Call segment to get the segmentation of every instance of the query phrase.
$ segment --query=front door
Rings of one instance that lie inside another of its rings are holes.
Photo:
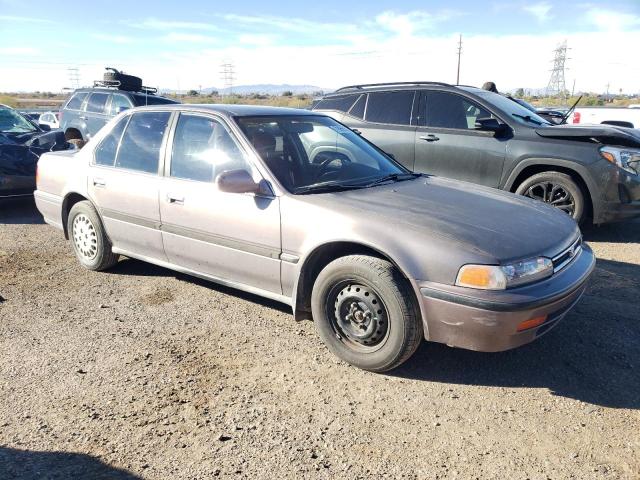
[[[173,135],[172,147],[167,153],[168,162],[160,191],[160,208],[162,236],[167,256],[171,263],[228,282],[250,286],[280,294],[280,256],[281,251],[279,199],[275,197],[262,197],[251,194],[224,193],[216,188],[215,179],[218,174],[226,170],[246,169],[257,179],[260,174],[253,168],[223,120],[210,115],[190,113],[180,113]]]
[[[90,197],[99,210],[107,232],[114,247],[124,251],[160,260],[166,261],[160,229],[159,195],[160,181],[159,173],[161,153],[165,136],[171,116],[171,112],[139,112],[122,118],[101,142],[95,152],[95,156],[89,168],[88,189]]]
[[[416,171],[470,182],[493,187],[499,186],[505,158],[507,139],[495,136],[493,132],[475,130],[476,119],[493,116],[490,112],[463,96],[451,92],[429,91],[423,92],[420,102],[420,113],[421,125],[416,129],[415,137]]]

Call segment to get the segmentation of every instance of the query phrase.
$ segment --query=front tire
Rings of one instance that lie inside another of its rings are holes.
[[[312,294],[312,312],[317,331],[332,353],[356,367],[375,372],[384,372],[397,367],[411,357],[421,343],[423,336],[421,321],[410,284],[390,262],[374,257],[359,255],[351,255],[334,260],[323,269],[316,279]]]
[[[577,222],[581,224],[585,222],[587,215],[585,204],[585,195],[581,188],[570,175],[564,173],[553,171],[548,171],[536,174],[528,178],[518,186],[515,193],[547,203],[563,211],[569,215]]]
[[[106,234],[104,227],[96,210],[89,201],[81,201],[73,205],[69,213],[67,224],[67,230],[76,256],[81,265],[90,270],[99,271],[107,269],[111,267],[117,263],[119,256],[112,252],[112,246]]]

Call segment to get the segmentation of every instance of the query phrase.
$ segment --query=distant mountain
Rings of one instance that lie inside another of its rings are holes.
[[[317,92],[328,92],[334,90],[311,85],[270,84],[255,84],[253,85],[242,85],[234,86],[230,89],[226,88],[207,87],[202,89],[202,94],[208,94],[214,91],[224,95],[231,92],[242,95],[253,94],[281,95],[283,92],[290,91],[295,95],[302,94],[313,94]],[[189,90],[182,90],[181,91],[160,89],[166,93],[177,93],[184,94]]]

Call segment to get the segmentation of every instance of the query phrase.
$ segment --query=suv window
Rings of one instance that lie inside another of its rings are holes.
[[[123,136],[116,160],[115,167],[151,173],[157,173],[158,169],[160,149],[170,116],[170,112],[140,112],[132,115]]]
[[[128,109],[132,107],[132,104],[126,96],[119,94],[112,94],[112,98],[109,113],[111,115],[115,115],[118,113],[118,109]]]
[[[362,119],[364,118],[365,108],[367,95],[361,95],[360,97],[350,110],[349,115]]]
[[[76,110],[80,110],[83,102],[86,97],[87,97],[88,93],[86,92],[78,92],[73,95],[68,102],[65,108],[68,109]]]
[[[180,114],[175,131],[170,170],[170,176],[185,179],[208,182],[212,182],[218,174],[224,171],[238,169],[250,170],[243,154],[224,125],[220,122],[210,117],[187,114]]]
[[[119,143],[126,125],[130,118],[129,116],[121,119],[101,142],[95,152],[95,164],[99,165],[110,166],[114,165]]]
[[[368,97],[366,116],[366,121],[373,122],[400,125],[411,125],[411,115],[414,96],[414,91],[409,90],[407,91],[383,92],[369,93]]]
[[[106,103],[109,95],[105,93],[93,93],[89,98],[89,100],[87,104],[86,111],[90,112],[99,113],[104,113]]]
[[[320,100],[314,108],[314,109],[331,110],[335,110],[343,112],[347,112],[358,98],[359,94],[352,94],[350,95],[336,96]]]
[[[488,118],[492,117],[490,112],[474,103],[459,95],[445,92],[427,92],[426,112],[427,125],[433,127],[457,129],[466,129],[471,130],[475,129],[475,123],[478,118]]]
[[[155,105],[172,104],[180,103],[179,102],[166,98],[158,96],[138,93],[132,95],[137,106]]]

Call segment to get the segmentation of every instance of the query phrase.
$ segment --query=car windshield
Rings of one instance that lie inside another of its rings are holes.
[[[526,108],[517,102],[500,94],[488,91],[474,89],[473,93],[481,97],[488,102],[494,105],[509,115],[513,119],[519,123],[528,125],[529,126],[552,125],[552,124],[537,114],[537,113]]]
[[[398,181],[414,178],[413,174],[392,160],[374,146],[349,129],[329,117],[300,115],[295,116],[245,117],[235,118],[238,124],[270,170],[287,190],[295,194],[312,193],[369,187],[390,181]]]
[[[5,107],[0,107],[0,132],[7,133],[24,133],[37,131],[34,125],[13,109]]]

